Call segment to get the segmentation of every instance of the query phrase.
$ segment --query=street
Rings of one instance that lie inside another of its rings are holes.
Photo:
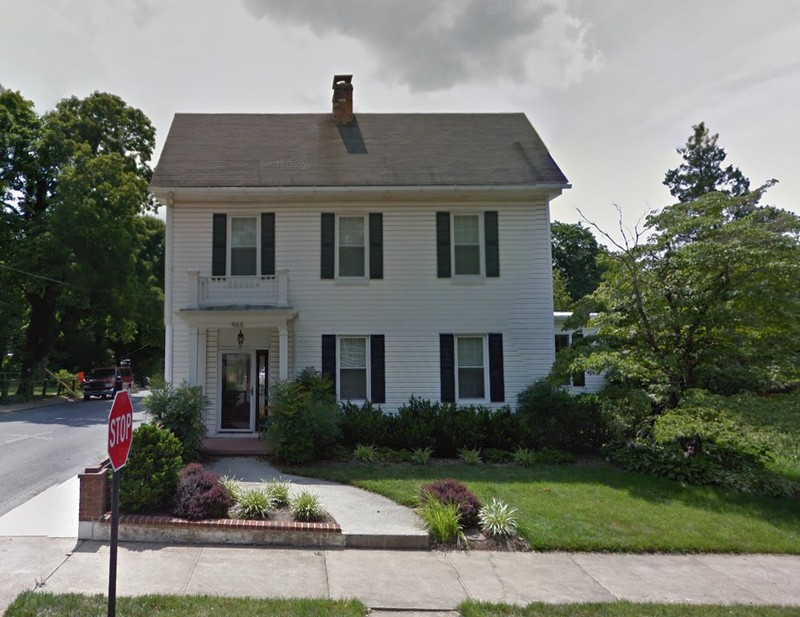
[[[106,458],[107,420],[112,400],[94,400],[88,401],[77,401],[36,409],[14,412],[0,415],[0,516],[12,510],[50,487],[63,482],[81,472],[87,466],[98,462]],[[146,418],[140,406],[141,397],[133,396],[135,427]]]

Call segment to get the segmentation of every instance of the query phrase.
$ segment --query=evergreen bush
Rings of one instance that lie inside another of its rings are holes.
[[[329,453],[336,442],[338,431],[336,419],[337,407],[330,381],[313,368],[306,368],[298,376],[294,382],[279,382],[270,387],[270,421],[266,430],[266,435],[272,446],[277,460],[287,463],[296,464],[323,457]]]
[[[180,441],[169,430],[150,423],[144,423],[133,431],[131,448],[128,459],[120,478],[120,510],[127,513],[161,513],[171,508],[176,492],[179,473],[182,463],[182,449]]]
[[[205,434],[205,425],[203,416],[209,400],[204,396],[201,386],[190,386],[185,382],[176,388],[165,382],[151,384],[150,395],[143,399],[143,406],[147,412],[157,423],[171,431],[182,443],[184,462],[196,461],[199,457],[199,453],[202,446],[202,440]]]

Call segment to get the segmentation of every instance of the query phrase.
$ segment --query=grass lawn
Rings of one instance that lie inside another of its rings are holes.
[[[453,477],[463,481],[484,503],[494,496],[518,509],[519,532],[537,550],[656,552],[755,552],[800,554],[800,500],[763,498],[710,487],[684,486],[676,482],[622,471],[599,462],[559,466],[542,465],[529,468],[494,466],[382,464],[335,463],[322,466],[295,467],[284,471],[354,485],[386,496],[402,504],[414,506],[422,484],[438,478]]]
[[[649,604],[634,604],[626,602],[613,603],[552,605],[535,603],[525,607],[471,602],[466,602],[458,607],[462,617],[784,617],[795,616],[799,613],[797,607],[758,606],[741,605],[725,606],[712,606]]]
[[[212,596],[185,596],[150,595],[137,597],[119,597],[116,604],[117,614],[126,617],[193,617],[222,616],[251,617],[267,615],[275,617],[291,617],[301,615],[305,617],[361,617],[367,614],[367,608],[359,601],[255,599],[247,598],[228,598]],[[100,595],[61,594],[28,592],[21,593],[6,611],[4,617],[105,617],[107,613],[107,597]]]

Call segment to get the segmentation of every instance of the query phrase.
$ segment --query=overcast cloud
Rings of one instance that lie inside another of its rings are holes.
[[[704,121],[728,153],[726,164],[738,165],[756,187],[772,177],[781,182],[767,193],[766,202],[800,213],[800,2],[793,0],[668,0],[237,0],[0,0],[3,48],[0,54],[0,83],[33,100],[41,112],[52,108],[61,97],[84,96],[96,90],[112,92],[147,113],[158,131],[155,164],[175,112],[299,113],[329,111],[333,73],[353,73],[355,112],[525,112],[574,187],[552,202],[551,217],[569,223],[579,219],[578,208],[608,229],[616,228],[616,202],[632,224],[643,211],[668,205],[673,200],[662,183],[665,171],[682,162],[674,150],[684,144],[694,124]]]
[[[387,81],[405,84],[413,91],[434,91],[448,89],[457,84],[481,80],[491,82],[508,79],[533,86],[568,86],[599,65],[600,52],[589,50],[586,40],[587,25],[568,12],[569,3],[562,0],[443,0],[433,3],[404,0],[241,0],[255,17],[296,26],[306,26],[319,36],[336,33],[360,42],[374,54],[378,63],[377,75]]]

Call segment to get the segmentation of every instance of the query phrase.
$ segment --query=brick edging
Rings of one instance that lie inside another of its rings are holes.
[[[288,521],[232,519],[211,519],[194,521],[168,516],[121,514],[118,522],[122,525],[135,525],[165,527],[170,526],[188,528],[209,529],[230,528],[243,531],[247,530],[334,533],[341,533],[341,527],[336,523]],[[100,519],[101,523],[110,524],[111,513],[106,512]]]

